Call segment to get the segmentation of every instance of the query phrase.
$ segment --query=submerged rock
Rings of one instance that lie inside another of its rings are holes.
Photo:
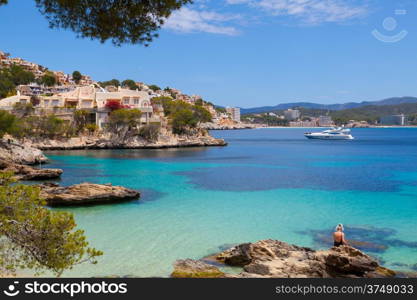
[[[218,269],[218,268],[198,260],[187,259],[185,260],[178,260],[174,265],[174,270],[171,275],[171,277],[176,278],[220,278],[225,277],[225,274]]]
[[[140,197],[140,192],[120,186],[113,186],[110,184],[104,184],[82,183],[66,187],[62,187],[56,184],[45,184],[39,185],[41,192],[41,197],[44,198],[49,206],[73,206],[91,204],[99,204],[119,202],[137,199]]]
[[[260,277],[261,278],[384,278],[397,276],[395,272],[379,265],[377,261],[359,250],[349,246],[334,247],[328,250],[316,251],[309,248],[301,247],[274,240],[265,240],[254,243],[250,243],[242,244],[227,250],[221,253],[216,256],[217,260],[227,265],[243,267],[243,272],[237,275],[233,275],[225,274],[225,277],[244,278]],[[188,273],[192,273],[191,269]]]
[[[14,163],[9,161],[1,160],[0,158],[0,171],[8,171],[13,172],[16,179],[21,180],[40,180],[55,179],[59,178],[62,174],[64,170],[58,169],[43,169],[35,168],[30,166]]]

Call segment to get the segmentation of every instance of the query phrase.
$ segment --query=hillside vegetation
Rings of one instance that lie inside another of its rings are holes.
[[[340,110],[316,109],[310,108],[296,107],[301,113],[301,119],[308,119],[308,117],[317,117],[325,115],[330,115],[337,125],[346,124],[351,120],[360,121],[366,121],[371,124],[374,124],[379,121],[382,116],[402,114],[407,116],[409,124],[413,125],[417,125],[417,103],[401,103],[403,104],[391,105],[371,105],[348,109]],[[265,114],[257,117],[253,114],[248,114],[241,117],[245,120],[253,118],[257,119],[261,123],[267,124],[271,126],[277,125],[282,126],[286,126],[286,122],[275,117],[272,117]],[[284,110],[272,110],[271,112],[277,115],[283,115]]]
[[[411,103],[404,103],[402,104],[394,105],[378,106],[372,105],[359,108],[348,109],[339,111],[330,111],[329,113],[332,117],[335,122],[339,124],[347,123],[350,120],[363,120],[372,123],[378,122],[380,118],[387,115],[391,115],[402,114],[407,115],[411,123],[415,122],[417,114],[417,104]]]

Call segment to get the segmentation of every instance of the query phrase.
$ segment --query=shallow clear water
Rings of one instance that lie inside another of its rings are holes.
[[[63,275],[68,276],[105,276],[109,275],[156,276],[168,276],[175,260],[183,258],[200,258],[216,252],[227,245],[270,238],[317,248],[327,248],[326,242],[320,241],[319,235],[330,236],[333,228],[338,222],[347,225],[346,236],[384,246],[383,250],[365,249],[390,268],[412,270],[417,266],[417,129],[399,129],[353,129],[354,141],[322,141],[308,140],[303,137],[304,129],[266,129],[212,132],[213,136],[225,138],[230,144],[226,147],[153,150],[116,150],[51,152],[47,153],[53,162],[48,166],[65,169],[61,184],[67,185],[86,181],[122,185],[142,191],[141,200],[121,204],[83,207],[68,209],[75,214],[78,225],[84,229],[92,245],[105,253],[97,265],[81,265]]]

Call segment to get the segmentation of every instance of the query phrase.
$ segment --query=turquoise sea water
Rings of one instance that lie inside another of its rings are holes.
[[[374,248],[366,249],[386,266],[404,270],[413,270],[417,264],[417,129],[353,129],[354,141],[309,141],[302,136],[305,129],[266,129],[212,132],[213,136],[225,138],[230,144],[226,147],[153,150],[117,150],[50,152],[46,154],[53,160],[49,167],[64,168],[61,184],[68,185],[83,182],[110,183],[137,189],[142,192],[141,200],[119,204],[71,208],[80,227],[84,228],[92,245],[105,253],[97,265],[81,265],[63,275],[68,276],[168,276],[175,260],[185,258],[201,258],[232,244],[270,238],[316,248],[327,248],[327,243],[319,238],[329,236],[337,222],[346,224],[346,236],[384,246],[383,250]]]

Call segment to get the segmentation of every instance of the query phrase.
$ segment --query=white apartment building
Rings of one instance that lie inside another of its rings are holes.
[[[141,119],[143,123],[148,123],[151,121],[157,121],[153,116],[153,108],[151,105],[150,97],[149,93],[142,91],[136,91],[127,89],[123,89],[119,87],[117,92],[108,92],[104,90],[95,93],[95,101],[97,109],[97,115],[96,122],[100,129],[106,122],[110,111],[106,109],[106,104],[110,101],[116,101],[126,108],[137,109],[141,110],[142,114],[142,119]]]
[[[142,123],[156,122],[161,121],[153,116],[153,108],[151,104],[150,97],[147,92],[118,88],[118,90],[113,92],[109,92],[103,89],[96,88],[94,85],[86,86],[78,87],[71,91],[52,95],[53,96],[38,96],[39,102],[35,107],[35,111],[39,111],[55,113],[59,111],[65,111],[68,115],[72,114],[75,109],[86,109],[96,114],[96,123],[101,129],[107,121],[110,111],[105,105],[110,101],[114,101],[119,102],[122,107],[142,110]],[[23,95],[19,93],[17,95],[0,100],[0,109],[11,110],[16,103],[26,104],[31,102],[31,96]]]
[[[227,107],[226,110],[226,112],[230,114],[233,121],[240,122],[241,122],[241,115],[240,108],[234,107]]]
[[[285,119],[291,121],[299,119],[301,114],[300,115],[300,111],[295,109],[289,109],[285,111],[284,112]]]

